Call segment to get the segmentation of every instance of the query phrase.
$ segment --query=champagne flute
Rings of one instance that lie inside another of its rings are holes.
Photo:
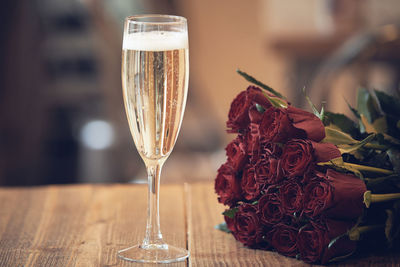
[[[138,262],[167,263],[184,260],[189,256],[189,251],[164,243],[160,229],[159,214],[159,198],[160,174],[163,164],[170,154],[175,144],[180,128],[186,103],[189,70],[187,21],[184,17],[165,15],[138,15],[125,18],[122,57],[122,83],[125,108],[130,128],[136,147],[146,166],[148,175],[148,204],[146,233],[142,243],[119,251],[118,255],[123,259]]]

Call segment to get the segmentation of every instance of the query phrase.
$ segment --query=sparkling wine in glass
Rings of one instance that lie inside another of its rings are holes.
[[[130,128],[136,147],[146,166],[148,175],[148,204],[146,234],[142,243],[119,251],[118,256],[126,260],[141,262],[166,263],[184,260],[189,256],[189,251],[164,243],[160,229],[159,214],[159,199],[160,173],[163,165],[174,147],[180,128],[186,104],[189,70],[187,22],[185,18],[177,16],[161,15],[139,15],[125,18],[122,58],[122,83],[125,108]]]

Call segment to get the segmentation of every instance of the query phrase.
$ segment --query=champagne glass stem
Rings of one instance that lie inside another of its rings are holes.
[[[160,228],[159,207],[159,198],[160,178],[161,170],[165,160],[164,158],[163,160],[148,162],[146,164],[148,176],[148,204],[146,234],[141,246],[144,248],[162,248],[168,246],[163,242]]]

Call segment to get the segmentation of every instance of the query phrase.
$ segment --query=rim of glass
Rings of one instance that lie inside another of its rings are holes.
[[[142,14],[138,15],[134,15],[126,17],[126,21],[130,23],[140,24],[144,24],[149,25],[154,24],[161,25],[159,24],[166,25],[177,24],[186,23],[187,19],[184,17],[175,15],[155,14]],[[167,19],[172,19],[163,21],[162,20],[158,21],[142,21],[139,19],[146,19],[144,18],[152,19],[150,18]]]

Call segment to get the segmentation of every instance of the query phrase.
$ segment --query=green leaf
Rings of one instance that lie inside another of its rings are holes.
[[[237,73],[243,77],[248,81],[256,85],[257,85],[271,93],[277,97],[282,99],[286,99],[283,95],[276,91],[272,88],[264,84],[253,77],[242,71],[238,69],[237,68]]]
[[[391,115],[399,117],[400,115],[400,99],[397,98],[393,96],[389,95],[384,92],[376,90],[374,92],[380,104],[381,109],[387,114],[391,114]]]
[[[380,109],[379,104],[375,98],[368,90],[364,88],[359,88],[357,94],[357,109],[359,113],[365,116],[370,123],[374,121],[376,119],[381,116],[382,113]]]
[[[400,145],[400,140],[391,136],[386,134],[382,134],[384,138],[384,140],[392,144],[393,145]]]
[[[350,104],[346,99],[344,99],[347,105],[352,112],[355,117],[359,119],[360,117],[360,115],[358,111],[356,110],[358,109],[353,108]]]
[[[324,124],[326,125],[333,124],[342,130],[342,131],[351,135],[357,133],[358,131],[357,127],[355,122],[343,114],[328,112],[329,111],[325,112],[325,117]]]
[[[361,121],[365,128],[365,132],[370,133],[377,133],[378,135],[378,141],[381,143],[387,142],[393,145],[400,145],[400,140],[394,137],[383,132],[379,132],[375,127],[374,125],[369,123],[366,118],[362,115],[361,116]],[[381,125],[381,127],[385,127],[383,126]],[[379,123],[378,126],[379,128]]]
[[[341,153],[351,153],[356,151],[361,148],[368,143],[370,143],[376,136],[376,134],[371,134],[364,139],[363,140],[353,144],[344,144],[340,145],[339,143],[338,147]]]
[[[374,120],[374,122],[372,124],[377,133],[387,133],[388,128],[386,119],[385,115]]]
[[[315,115],[322,120],[323,120],[323,106],[320,113],[319,111],[318,111],[316,107],[312,102],[311,100],[306,93],[305,88],[304,86],[302,90],[304,95],[312,110],[314,114]]]
[[[400,236],[400,201],[396,201],[390,210],[386,210],[387,214],[387,217],[385,225],[385,235],[387,239],[389,247],[391,247],[394,245],[394,241],[397,240]]]
[[[231,232],[227,226],[226,222],[222,222],[224,223],[219,224],[214,227],[216,229],[227,233],[231,233]]]
[[[394,175],[385,176],[374,178],[366,178],[365,181],[367,189],[371,191],[371,192],[375,194],[396,193],[400,192],[400,175],[398,174],[392,174]]]
[[[321,113],[320,111],[321,118],[320,118],[322,122],[324,120],[326,112],[325,113],[324,104],[323,102],[321,105]]]
[[[387,218],[385,224],[385,236],[389,244],[391,244],[393,241],[392,233],[394,218],[393,211],[391,210],[386,210],[387,216]]]
[[[375,90],[374,92],[382,110],[385,114],[387,125],[388,126],[386,131],[384,132],[394,137],[399,138],[400,138],[400,123],[399,119],[400,115],[400,99],[394,96],[389,95],[381,91],[379,91]]]
[[[373,125],[369,122],[367,117],[364,114],[360,114],[360,120],[363,126],[364,126],[365,132],[370,133],[378,133]]]
[[[355,117],[358,118],[359,122],[359,129],[361,133],[364,133],[365,132],[365,128],[364,127],[360,120],[361,118],[359,111],[351,106],[349,102],[345,99],[344,99],[347,105],[352,112]]]
[[[233,209],[228,209],[226,210],[222,213],[223,215],[228,217],[232,219],[233,219],[235,215],[238,210],[238,208],[231,208]]]
[[[347,144],[354,144],[358,142],[358,141],[352,138],[349,134],[345,133],[342,131],[330,126],[326,126],[325,129],[325,138],[321,141],[324,143],[331,143],[336,145]]]
[[[270,96],[265,92],[263,92],[264,96],[268,99],[272,106],[276,107],[277,108],[287,108],[288,105],[286,101],[279,98]]]
[[[390,161],[392,165],[394,170],[396,173],[400,173],[400,150],[398,148],[392,147],[387,152]]]
[[[400,140],[397,139],[392,136],[391,136],[381,130],[385,130],[387,126],[386,121],[387,120],[383,120],[377,119],[379,121],[375,124],[372,124],[368,122],[367,118],[362,114],[361,115],[361,121],[364,126],[365,130],[365,132],[369,133],[373,133],[382,134],[384,138],[384,140],[393,144],[398,145],[400,144]]]

